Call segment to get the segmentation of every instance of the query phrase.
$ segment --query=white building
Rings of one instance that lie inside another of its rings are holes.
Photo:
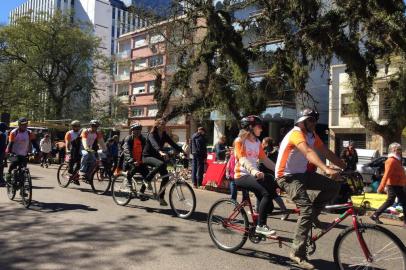
[[[347,145],[349,141],[354,141],[356,148],[377,150],[382,154],[387,152],[387,146],[381,136],[372,133],[363,127],[360,123],[359,119],[352,106],[352,88],[350,83],[348,74],[345,72],[346,66],[342,64],[331,66],[330,70],[331,78],[329,105],[329,145],[331,150],[340,153],[343,146]],[[380,124],[387,124],[387,115],[390,110],[390,107],[385,96],[384,91],[388,86],[389,76],[397,72],[397,67],[390,66],[386,75],[384,66],[380,68],[373,86],[373,90],[375,94],[369,101],[370,111],[372,118]],[[406,138],[402,138],[403,144]]]
[[[117,38],[123,34],[146,26],[148,22],[129,12],[127,7],[122,1],[116,0],[27,0],[26,2],[10,12],[9,19],[11,25],[19,16],[28,15],[33,18],[46,18],[53,15],[57,9],[63,13],[72,15],[72,20],[74,20],[92,24],[94,28],[94,34],[101,39],[100,50],[104,55],[110,58],[117,52]],[[114,94],[112,83],[112,79],[110,74],[96,73],[97,89],[101,89],[92,98],[91,102],[95,106],[102,104],[108,104]]]

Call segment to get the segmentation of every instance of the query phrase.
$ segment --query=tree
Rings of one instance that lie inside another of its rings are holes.
[[[27,102],[29,106],[41,105],[33,108],[36,116],[40,115],[45,119],[59,119],[86,115],[84,109],[90,109],[90,95],[95,89],[94,73],[99,69],[108,70],[107,60],[98,52],[100,41],[93,35],[91,26],[71,21],[70,17],[57,13],[46,21],[28,16],[19,18],[15,24],[0,28],[0,58],[7,60],[7,66],[17,74],[15,78],[11,76],[2,85],[9,85],[11,91],[22,91],[30,95],[16,98],[20,102]],[[30,100],[24,100],[29,97],[36,97]]]
[[[346,65],[346,71],[349,75],[353,91],[353,95],[356,111],[363,126],[374,133],[381,135],[386,142],[395,141],[400,141],[402,131],[406,125],[405,103],[406,97],[406,90],[401,82],[404,72],[401,68],[398,75],[392,76],[388,94],[391,98],[391,105],[399,110],[391,110],[387,123],[378,123],[372,116],[368,102],[377,92],[372,88],[377,75],[379,64],[387,66],[399,64],[391,60],[401,57],[401,62],[405,62],[406,38],[405,2],[398,0],[370,0],[360,1],[356,0],[326,1],[308,0],[304,1],[296,0],[285,1],[269,0],[259,0],[255,2],[263,7],[262,13],[257,20],[259,29],[266,29],[263,34],[265,38],[280,37],[283,41],[284,47],[273,55],[272,75],[289,73],[292,85],[297,92],[301,92],[305,83],[314,64],[322,64],[327,68],[335,57]],[[290,66],[283,63],[295,63]],[[395,84],[393,80],[401,80]]]

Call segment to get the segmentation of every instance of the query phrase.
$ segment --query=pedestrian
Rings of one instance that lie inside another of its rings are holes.
[[[348,147],[344,148],[340,156],[340,157],[347,165],[346,170],[356,171],[356,166],[358,162],[358,157],[356,149],[353,147],[355,146],[354,142],[351,141]]]
[[[64,141],[63,140],[55,143],[55,146],[57,150],[58,156],[58,163],[61,164],[64,162],[66,154],[66,145]]]
[[[50,154],[52,150],[52,144],[51,139],[49,133],[45,134],[43,139],[41,139],[40,144],[41,158],[41,162],[40,166],[43,167],[45,164],[45,167],[48,167],[49,163],[48,159],[50,158]]]
[[[290,213],[289,212],[284,203],[283,199],[278,195],[276,191],[279,187],[276,182],[274,176],[275,172],[267,168],[264,164],[260,163],[259,166],[259,170],[265,174],[265,176],[266,180],[273,184],[271,185],[272,189],[273,195],[273,200],[277,203],[282,213],[282,215],[281,220],[285,220],[288,219]],[[278,151],[274,149],[273,145],[273,141],[271,137],[265,137],[262,141],[262,147],[266,155],[269,159],[275,163],[277,159]]]
[[[226,138],[225,136],[221,136],[215,146],[214,145],[216,156],[216,161],[225,161],[226,159],[227,148],[226,145]]]
[[[110,147],[112,162],[112,168],[114,172],[116,168],[117,168],[119,159],[119,140],[118,135],[114,135],[112,138],[112,139]]]
[[[6,124],[2,122],[0,122],[0,187],[4,187],[5,185],[4,174],[3,170],[4,170],[5,163],[5,159],[6,153],[5,153],[7,145],[7,135],[6,133],[7,129],[8,129]]]
[[[226,166],[226,179],[229,180],[230,184],[230,191],[231,199],[236,200],[237,200],[237,194],[238,192],[234,177],[236,160],[235,157],[234,153],[232,150],[230,153],[229,159]],[[247,198],[249,196],[247,190],[243,189],[242,194],[243,196],[243,200]],[[233,144],[233,149],[234,147],[234,142]]]
[[[191,153],[190,146],[191,140],[188,141],[187,140],[183,146],[182,145],[182,149],[185,153],[185,156],[182,162],[183,162],[183,166],[184,168],[188,168],[190,157],[190,151]]]
[[[192,179],[194,188],[198,188],[202,183],[204,170],[204,166],[207,158],[207,144],[205,136],[206,132],[204,127],[199,127],[196,133],[193,134],[191,141],[191,152],[193,156],[192,163]]]
[[[402,153],[401,144],[394,142],[389,145],[388,152],[388,158],[385,163],[385,170],[380,184],[378,188],[378,193],[382,193],[386,191],[388,195],[387,199],[375,212],[370,218],[378,224],[382,224],[378,217],[389,207],[395,202],[395,198],[398,198],[399,202],[405,212],[406,206],[406,177],[405,172],[402,166]],[[403,221],[403,228],[406,228],[406,218]]]

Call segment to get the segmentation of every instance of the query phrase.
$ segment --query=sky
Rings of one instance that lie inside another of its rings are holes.
[[[0,24],[8,24],[8,15],[11,10],[25,2],[27,0],[0,0]]]

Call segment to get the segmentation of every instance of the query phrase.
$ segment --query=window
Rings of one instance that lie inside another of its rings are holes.
[[[151,117],[155,117],[157,115],[158,109],[156,106],[152,106],[148,108],[148,116]]]
[[[117,8],[113,7],[112,12],[112,18],[114,21],[115,17],[116,9]]]
[[[139,59],[135,60],[134,65],[134,70],[140,70],[146,68],[147,68],[147,62],[145,58],[143,59]]]
[[[150,93],[154,93],[155,92],[155,88],[154,83],[155,85],[154,81],[150,81],[152,82],[148,82],[148,92]]]
[[[147,66],[151,67],[155,67],[158,66],[163,65],[163,56],[161,55],[155,55],[149,58],[149,65]]]
[[[132,108],[132,116],[135,117],[139,117],[144,115],[144,109],[142,108]]]
[[[150,43],[153,44],[161,42],[165,41],[164,40],[164,36],[160,34],[155,34],[157,35],[152,35],[150,38]]]
[[[342,94],[341,97],[341,116],[350,116],[355,114],[354,107],[353,108],[352,94],[350,93],[348,94]]]
[[[391,110],[391,105],[389,93],[389,89],[387,88],[383,88],[379,89],[379,96],[380,118],[382,119],[386,119],[389,117]]]
[[[136,48],[141,47],[147,45],[146,38],[145,36],[137,36],[139,37],[135,37],[134,46]]]
[[[141,83],[133,85],[133,93],[134,95],[141,94],[142,94],[146,92],[145,85],[144,83]]]

